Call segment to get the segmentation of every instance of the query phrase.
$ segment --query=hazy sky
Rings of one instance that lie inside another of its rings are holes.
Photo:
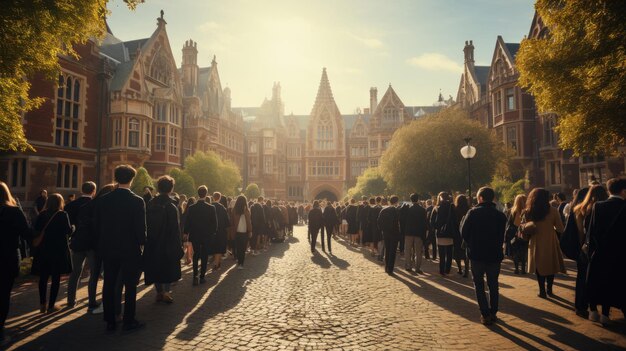
[[[456,97],[463,61],[464,40],[474,40],[476,64],[490,65],[497,35],[502,35],[506,42],[519,42],[528,32],[534,11],[532,0],[317,0],[313,1],[293,0],[218,0],[147,0],[134,11],[130,11],[121,0],[114,0],[108,5],[111,12],[108,22],[114,34],[124,41],[151,36],[160,10],[164,9],[168,35],[178,66],[182,55],[181,51],[184,41],[190,38],[198,42],[198,62],[201,67],[209,66],[212,56],[216,54],[222,85],[231,87],[234,107],[258,107],[265,97],[270,97],[273,82],[280,81],[286,113],[308,114],[312,109],[322,70],[326,66],[336,102],[343,114],[350,114],[357,108],[369,106],[369,87],[379,87],[379,100],[390,82],[406,105],[431,105],[436,99],[440,89],[444,95]]]

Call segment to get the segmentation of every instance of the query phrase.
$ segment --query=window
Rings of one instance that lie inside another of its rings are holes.
[[[78,146],[79,125],[82,119],[81,102],[81,85],[79,79],[68,75],[60,74],[59,77],[56,101],[57,102],[56,111],[55,138],[55,144],[59,146],[77,148]]]
[[[174,105],[170,105],[169,114],[169,122],[178,125],[179,123],[179,109],[178,107]]]
[[[303,191],[302,187],[296,186],[289,186],[288,189],[288,196],[291,197],[302,197],[303,195]]]
[[[359,125],[355,128],[354,135],[355,136],[360,137],[365,136],[365,130],[363,125]]]
[[[147,122],[143,122],[143,126],[145,135],[144,147],[149,148],[150,148],[151,132],[151,124]]]
[[[183,159],[192,155],[192,145],[191,141],[187,140],[183,140]]]
[[[330,176],[339,175],[339,163],[336,161],[312,161],[310,165],[309,174],[315,176]]]
[[[334,145],[333,140],[333,131],[332,124],[331,126],[327,119],[326,121],[320,122],[317,127],[317,131],[315,147],[318,150],[329,150],[333,149]]]
[[[267,149],[272,149],[274,145],[273,140],[273,138],[265,138],[264,141],[264,148]]]
[[[287,165],[287,175],[290,176],[300,176],[301,174],[301,164],[299,163],[292,163]]]
[[[502,100],[501,91],[498,91],[494,93],[494,102],[495,100],[494,107],[494,115],[500,115],[502,112]]]
[[[150,67],[149,76],[160,82],[165,84],[169,84],[170,78],[170,66],[168,61],[164,54],[159,54],[152,63]]]
[[[351,164],[351,175],[352,177],[356,177],[362,175],[364,171],[368,168],[368,162],[366,161],[352,161]]]
[[[272,157],[270,156],[266,156],[264,159],[264,172],[265,174],[269,174],[273,173],[273,166]]]
[[[507,144],[506,144],[508,149],[514,152],[515,155],[518,155],[518,147],[517,128],[515,127],[507,127]]]
[[[373,167],[378,167],[378,159],[373,159],[371,160],[370,161],[370,167],[375,168]]]
[[[255,158],[249,158],[249,163],[248,168],[249,168],[248,172],[249,176],[256,176],[257,174],[257,159]]]
[[[549,161],[548,160],[546,170],[547,168],[547,176],[548,184],[551,185],[557,185],[561,184],[561,165],[560,161]]]
[[[552,146],[556,145],[556,135],[554,132],[554,126],[555,122],[553,117],[545,117],[544,120],[543,127],[544,145],[547,146]]]
[[[174,155],[174,156],[178,155],[178,129],[174,128],[170,128],[170,155]]]
[[[301,155],[301,147],[299,146],[289,145],[287,149],[287,156],[290,157],[300,157]]]
[[[364,157],[362,156],[367,156],[367,147],[365,146],[352,146],[350,151],[350,155],[354,157],[360,157],[358,156]]]
[[[378,141],[376,140],[371,140],[370,143],[370,149],[377,149],[378,147]]]
[[[160,151],[165,151],[166,143],[166,127],[164,126],[157,126],[156,129],[156,135],[155,150]]]
[[[506,106],[507,111],[511,111],[516,109],[515,105],[515,97],[514,88],[507,88],[506,91]]]
[[[154,108],[154,115],[156,120],[162,122],[166,122],[167,120],[167,104],[164,102],[156,102]]]
[[[121,146],[122,142],[122,123],[121,119],[115,119],[113,124],[114,124],[113,130],[114,128],[113,134],[114,138],[113,143],[114,146]]]
[[[383,111],[382,125],[394,125],[398,122],[399,118],[399,110],[396,108],[391,107],[386,107]]]
[[[79,183],[78,179],[79,175],[79,165],[75,164],[62,163],[58,163],[57,168],[57,188],[77,189]]]
[[[139,138],[140,134],[139,121],[135,118],[131,118],[129,121],[129,127],[128,146],[136,148],[139,147]]]
[[[26,186],[27,172],[27,160],[25,159],[16,158],[11,161],[11,168],[10,172],[11,176],[9,183],[12,188],[22,188]]]

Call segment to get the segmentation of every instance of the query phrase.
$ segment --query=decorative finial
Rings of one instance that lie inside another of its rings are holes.
[[[164,11],[162,8],[160,11],[160,18],[163,19],[164,19]]]
[[[214,55],[212,60],[212,64],[216,64],[217,63],[216,60],[216,55]]]

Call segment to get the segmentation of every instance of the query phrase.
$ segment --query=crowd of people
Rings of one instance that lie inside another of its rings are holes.
[[[497,203],[493,189],[485,186],[478,191],[475,204],[462,193],[453,198],[449,192],[440,192],[435,199],[420,200],[417,194],[410,194],[410,202],[400,203],[398,196],[363,198],[360,204],[354,198],[344,203],[314,201],[310,210],[306,210],[311,251],[315,255],[317,236],[321,234],[322,251],[326,237],[328,250],[332,255],[331,238],[339,234],[351,245],[360,245],[384,263],[386,273],[393,276],[397,252],[404,257],[404,270],[412,274],[423,275],[422,260],[439,260],[439,274],[444,277],[451,275],[453,260],[457,267],[459,276],[468,277],[471,271],[483,324],[489,325],[497,321],[499,293],[498,282],[502,262],[506,256],[514,262],[514,275],[536,274],[539,298],[555,297],[554,286],[555,274],[566,273],[563,252],[569,253],[567,257],[577,262],[575,314],[606,326],[610,322],[609,313],[611,306],[626,311],[626,276],[619,263],[620,252],[626,247],[626,179],[615,178],[608,181],[606,185],[594,184],[574,192],[572,201],[567,201],[562,193],[553,194],[542,188],[535,188],[527,195],[518,195],[512,204],[501,205]],[[485,293],[485,276],[489,290],[489,301]],[[598,306],[602,306],[602,314],[598,314]]]
[[[474,203],[466,196],[441,192],[433,199],[422,199],[416,194],[410,194],[410,202],[401,202],[398,196],[352,199],[344,203],[318,200],[300,203],[267,200],[262,197],[249,200],[243,194],[231,199],[200,185],[194,198],[176,195],[174,178],[163,176],[156,181],[156,197],[148,186],[142,198],[129,190],[137,171],[130,166],[121,164],[114,171],[115,183],[99,187],[91,180],[82,184],[80,197],[68,202],[58,193],[49,194],[44,190],[34,202],[33,217],[29,220],[6,184],[0,181],[0,236],[2,269],[0,273],[0,331],[3,343],[8,342],[3,328],[9,311],[11,291],[23,257],[33,256],[31,273],[39,276],[39,307],[41,313],[56,313],[61,275],[69,275],[67,287],[67,308],[76,307],[76,291],[85,266],[89,268],[87,312],[93,314],[103,314],[107,332],[115,332],[120,321],[125,332],[141,329],[145,325],[136,318],[136,294],[142,273],[146,285],[154,285],[157,303],[173,304],[172,283],[181,280],[182,264],[192,265],[192,286],[205,284],[207,274],[220,271],[223,257],[231,254],[238,270],[244,269],[246,254],[257,255],[267,250],[271,242],[281,242],[292,235],[294,225],[307,225],[311,253],[317,255],[317,238],[321,233],[321,249],[332,255],[332,242],[342,236],[348,245],[360,245],[375,258],[384,262],[386,274],[393,275],[398,252],[404,259],[404,269],[412,274],[423,275],[422,260],[438,260],[438,273],[443,277],[450,276],[454,261],[460,277],[472,275],[482,323],[489,325],[497,321],[499,293],[498,280],[503,259],[507,256],[513,260],[516,274],[535,273],[540,298],[554,297],[554,275],[565,272],[564,255],[577,262],[575,306],[577,315],[607,325],[611,308],[626,309],[626,275],[621,268],[619,257],[626,244],[626,179],[610,179],[605,187],[597,184],[576,191],[571,202],[542,188],[533,189],[528,195],[518,195],[510,206],[498,206],[493,188],[484,187],[479,190]],[[103,276],[102,303],[97,302],[98,283]],[[485,295],[485,276],[490,298]]]

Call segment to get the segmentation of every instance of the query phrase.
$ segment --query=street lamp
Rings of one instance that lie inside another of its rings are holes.
[[[471,163],[471,159],[475,157],[476,153],[476,148],[470,145],[471,139],[470,137],[464,139],[466,145],[461,148],[460,152],[463,158],[465,158],[468,162],[468,182],[469,202],[470,206],[472,205],[472,201],[471,180],[471,169],[470,165]]]

